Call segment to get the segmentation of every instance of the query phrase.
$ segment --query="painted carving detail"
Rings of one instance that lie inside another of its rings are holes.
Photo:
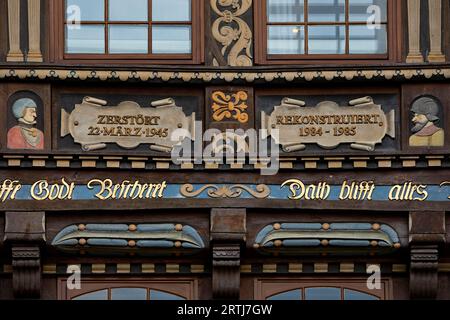
[[[268,130],[268,134],[281,145],[284,152],[293,152],[305,150],[307,144],[316,144],[325,149],[334,149],[343,144],[350,144],[351,148],[364,151],[374,151],[377,144],[381,143],[386,135],[395,138],[395,110],[385,114],[380,105],[376,105],[371,97],[365,97],[348,102],[349,106],[339,106],[336,102],[327,101],[321,102],[315,107],[307,107],[304,101],[288,98],[284,98],[281,105],[275,107],[273,112],[270,116],[262,111],[262,128]]]
[[[413,120],[414,126],[412,129],[413,134],[410,138],[409,143],[411,147],[443,147],[445,140],[445,134],[444,130],[436,125],[439,120],[440,107],[434,99],[430,97],[422,97],[415,101],[411,107],[411,111],[413,114]]]
[[[221,43],[223,47],[221,51],[222,55],[226,58],[229,66],[243,67],[253,65],[251,50],[252,38],[252,32],[248,24],[241,18],[252,6],[252,0],[210,0],[211,8],[219,17],[219,18],[215,20],[212,26],[212,33],[215,40]],[[215,59],[214,63],[217,67],[218,63]],[[218,5],[219,5],[223,8],[219,9]]]
[[[44,135],[42,131],[36,128],[38,114],[37,113],[37,106],[36,102],[28,98],[23,98],[18,100],[13,104],[12,109],[13,114],[17,121],[19,123],[8,131],[7,140],[7,146],[9,149],[34,150],[44,150]]]
[[[194,185],[187,184],[180,187],[180,194],[187,198],[195,198],[200,196],[203,192],[207,191],[208,197],[213,198],[239,198],[243,195],[244,191],[248,193],[251,197],[258,199],[264,199],[270,196],[270,188],[266,185],[257,185],[254,189],[248,186],[242,185],[223,186],[213,185],[205,185],[196,190]]]
[[[264,227],[257,235],[255,241],[254,248],[263,252],[268,253],[275,251],[286,254],[319,253],[324,250],[332,252],[345,250],[351,248],[348,252],[350,254],[377,252],[378,253],[388,253],[395,249],[399,249],[401,245],[399,237],[396,231],[391,227],[385,224],[371,223],[277,223]]]
[[[195,112],[190,116],[186,116],[181,107],[176,106],[174,99],[167,99],[151,102],[151,108],[142,108],[136,102],[125,101],[114,107],[107,107],[107,101],[86,97],[80,105],[76,105],[74,111],[70,114],[63,109],[61,116],[61,138],[70,134],[74,139],[75,143],[81,144],[84,151],[91,151],[106,148],[108,143],[115,143],[124,149],[134,149],[143,144],[149,144],[151,150],[168,153],[186,138],[194,137],[195,119]],[[178,131],[177,140],[173,140],[174,131]]]
[[[219,123],[225,119],[234,119],[238,121],[243,124],[249,122],[249,116],[246,112],[248,107],[246,103],[248,99],[248,95],[245,91],[240,91],[236,93],[230,95],[220,91],[217,91],[212,94],[213,106],[212,105],[213,113],[213,119]]]
[[[168,255],[173,254],[177,255],[190,253],[205,247],[205,245],[197,230],[190,226],[178,224],[96,224],[81,224],[69,226],[60,231],[51,244],[62,251],[69,253],[78,253],[94,255],[107,253],[112,254],[137,254],[143,256],[147,256]]]

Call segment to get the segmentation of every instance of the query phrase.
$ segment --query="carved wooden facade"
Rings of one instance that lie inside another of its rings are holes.
[[[145,289],[149,297],[166,292],[184,299],[265,299],[307,286],[327,287],[327,283],[366,293],[380,299],[450,299],[450,258],[448,254],[450,210],[450,6],[448,1],[393,0],[389,8],[389,52],[385,58],[347,60],[334,56],[322,60],[270,59],[263,42],[267,40],[262,20],[265,0],[193,0],[192,44],[196,49],[186,57],[171,56],[143,59],[68,57],[64,54],[63,0],[0,0],[0,160],[0,288],[0,299],[26,298],[71,299],[102,290],[113,290],[108,281]],[[249,139],[226,133],[228,129],[263,132],[269,153],[252,157]],[[382,289],[372,292],[365,287],[368,269],[374,266],[381,268]],[[86,286],[81,289],[68,289],[68,277],[78,270]],[[428,119],[427,127],[420,127],[420,115]],[[233,163],[222,163],[229,153],[234,155]],[[190,149],[202,152],[191,157],[186,151]],[[31,121],[23,120],[29,110]],[[202,133],[212,132],[206,141]]]

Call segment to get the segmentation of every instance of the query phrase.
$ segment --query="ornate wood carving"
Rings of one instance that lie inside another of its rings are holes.
[[[12,249],[13,282],[14,297],[19,298],[34,299],[40,297],[41,275],[40,250],[38,246],[13,246]]]
[[[213,295],[215,299],[239,299],[240,293],[240,244],[217,244],[213,246]]]
[[[33,299],[40,297],[41,271],[40,254],[40,250],[39,246],[45,242],[45,212],[6,212],[5,217],[5,242],[11,243],[12,253],[13,281],[14,297],[19,298]]]
[[[211,214],[211,236],[213,252],[213,295],[215,299],[239,299],[240,295],[240,247],[246,236],[246,209],[212,209]]]
[[[213,111],[213,117],[214,121],[221,122],[225,119],[229,119],[233,118],[241,123],[247,123],[249,120],[249,116],[246,111],[248,107],[247,105],[248,95],[245,91],[239,91],[233,94],[226,94],[221,91],[215,91],[212,96],[213,103],[212,107]]]
[[[429,11],[430,35],[430,51],[428,57],[428,61],[437,63],[441,62],[445,62],[445,57],[442,51],[442,36],[443,32],[442,19],[442,0],[429,0]]]
[[[410,295],[411,299],[436,299],[438,290],[438,273],[439,251],[439,246],[445,243],[445,212],[410,212],[410,232],[411,254],[410,279]]]
[[[222,186],[218,185],[207,185],[203,186],[196,190],[194,186],[190,184],[185,184],[180,189],[180,193],[184,196],[188,198],[195,198],[200,196],[203,192],[207,191],[208,197],[213,198],[238,198],[242,196],[244,192],[248,193],[248,194],[257,199],[263,199],[267,198],[270,194],[270,188],[266,185],[262,184],[258,185],[253,189],[247,186],[243,185]]]
[[[6,58],[8,62],[24,62],[24,56],[22,51],[20,47],[20,5],[21,1],[15,0],[8,0],[8,22],[9,44],[9,49],[8,54]]]
[[[41,38],[41,0],[28,0],[28,27],[29,47],[29,51],[27,55],[27,62],[43,62],[40,44]]]
[[[212,59],[215,66],[223,65],[226,61],[226,65],[238,67],[253,66],[253,58],[251,50],[253,35],[249,24],[243,17],[252,7],[252,0],[210,0],[210,5],[212,10],[218,16],[213,23],[211,29],[212,35],[215,40],[223,46],[220,52],[222,57]]]
[[[421,63],[424,61],[423,56],[420,49],[420,8],[421,10],[420,0],[407,0],[408,12],[408,19],[409,49],[407,59],[407,63]]]
[[[410,295],[411,299],[436,299],[438,288],[438,245],[411,245],[411,258],[410,281]]]

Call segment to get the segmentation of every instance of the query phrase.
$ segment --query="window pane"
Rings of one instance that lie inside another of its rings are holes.
[[[273,300],[271,301],[280,300],[284,301],[291,300],[302,300],[302,291],[300,290],[292,290],[294,291],[290,291],[275,295],[268,298],[266,299],[269,300]]]
[[[305,296],[306,294],[305,300],[341,300],[341,289],[339,288],[309,288],[305,290]]]
[[[345,30],[345,26],[310,26],[308,33],[309,41],[309,45],[308,49],[310,54],[345,54],[345,39],[346,35]]]
[[[370,17],[374,16],[379,16],[382,22],[387,22],[387,0],[350,0],[349,7],[349,15],[350,21],[355,22],[355,21],[360,22],[367,22]],[[369,22],[373,23],[373,20]]]
[[[82,25],[75,28],[68,26],[66,28],[66,53],[84,53],[101,54],[105,53],[105,38],[104,26],[86,25]]]
[[[345,22],[345,0],[308,0],[308,20],[311,22]]]
[[[186,300],[185,298],[175,295],[160,291],[154,290],[150,290],[150,300]]]
[[[109,25],[109,52],[114,54],[121,53],[131,53],[144,54],[148,53],[148,25]]]
[[[148,0],[109,0],[109,21],[148,21]]]
[[[191,26],[153,26],[152,37],[153,53],[158,54],[169,53],[178,54],[187,54],[191,53]]]
[[[191,21],[191,0],[152,0],[152,21]]]
[[[350,54],[387,54],[387,31],[385,25],[380,26],[380,29],[370,29],[365,25],[361,26],[350,26],[350,39],[349,43],[350,49]]]
[[[118,288],[116,289],[112,289],[111,294],[111,300],[147,300],[147,289],[143,288]]]
[[[364,293],[352,290],[346,289],[344,291],[344,299],[347,300],[380,300],[378,297]]]
[[[301,26],[268,26],[268,54],[304,54],[304,28]]]
[[[108,292],[105,288],[105,290],[98,291],[89,293],[73,298],[72,300],[108,300]]]
[[[304,22],[304,0],[267,0],[267,14],[269,22]]]
[[[104,0],[66,0],[66,20],[70,22],[83,21],[104,21]]]

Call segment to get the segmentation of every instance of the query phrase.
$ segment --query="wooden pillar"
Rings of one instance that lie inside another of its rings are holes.
[[[408,55],[406,61],[408,63],[420,63],[424,62],[423,56],[421,52],[420,45],[420,10],[421,6],[420,4],[421,0],[407,0],[408,12],[408,32],[409,36],[408,45]]]
[[[5,241],[11,248],[13,272],[13,290],[15,298],[32,299],[39,299],[41,288],[41,254],[40,247],[45,244],[46,240],[45,231],[45,212],[5,212]]]
[[[240,295],[240,255],[241,245],[245,242],[246,236],[246,209],[212,209],[211,216],[211,237],[213,260],[213,272],[212,276],[213,284],[213,295],[214,299],[239,299]]]
[[[428,57],[428,62],[445,62],[445,57],[442,51],[442,35],[443,31],[442,20],[442,0],[429,0],[429,11],[430,35],[430,51]]]
[[[27,62],[43,62],[40,44],[41,38],[41,0],[28,0],[28,21],[29,49],[27,57]]]
[[[410,212],[410,246],[411,250],[410,255],[411,262],[410,269],[410,299],[430,299],[432,300],[437,298],[439,284],[438,279],[439,252],[441,247],[445,244],[445,237],[446,233],[445,222],[445,212]]]
[[[9,49],[6,60],[9,62],[24,62],[24,57],[22,50],[21,52],[20,43],[20,0],[8,0],[8,22],[9,44]]]

